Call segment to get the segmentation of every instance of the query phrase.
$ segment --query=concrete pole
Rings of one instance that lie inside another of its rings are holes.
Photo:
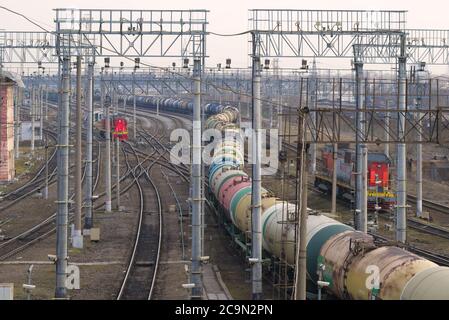
[[[262,252],[261,199],[261,159],[262,155],[261,118],[261,73],[260,58],[256,52],[256,45],[255,36],[253,33],[253,46],[252,73],[252,106],[253,112],[252,117],[253,127],[252,144],[253,148],[252,167],[252,194],[251,203],[252,207],[251,218],[252,224],[251,237],[252,249],[251,247],[252,259],[252,300],[261,300],[263,292],[262,287]]]
[[[206,211],[205,210],[205,201],[201,201],[201,231],[200,254],[201,256],[205,256],[205,250],[204,246],[205,236],[205,229],[206,225],[205,216]],[[201,108],[201,132],[204,132],[205,128],[204,128],[206,121],[206,116],[204,108]],[[205,178],[201,180],[201,191],[204,198],[206,194],[206,185]],[[206,177],[206,167],[204,161],[202,161],[201,164],[201,177]],[[201,139],[201,153],[203,149],[204,150],[205,145],[203,141]],[[200,82],[200,92],[203,92],[203,90]]]
[[[105,186],[106,190],[105,191],[106,195],[105,206],[105,212],[112,212],[112,202],[111,179],[111,138],[110,115],[110,99],[105,102],[105,132],[106,144],[105,175]]]
[[[87,110],[87,127],[86,156],[86,172],[85,195],[85,216],[84,229],[89,233],[93,225],[93,214],[92,210],[93,202],[92,204],[93,190],[93,88],[94,66],[94,62],[89,60],[88,67],[88,74],[86,102]]]
[[[49,108],[48,99],[49,93],[48,86],[46,87],[45,98],[45,120],[49,121],[48,120],[48,106]]]
[[[121,207],[120,200],[120,141],[118,137],[114,140],[116,140],[116,199],[117,211],[120,211],[120,205]]]
[[[416,208],[416,216],[419,218],[423,216],[423,180],[422,173],[423,165],[422,167],[423,162],[422,151],[422,134],[421,129],[422,127],[421,112],[416,112],[417,128],[417,134],[416,155],[417,159],[416,176],[416,195],[417,199]]]
[[[133,103],[133,120],[134,136],[134,140],[138,139],[137,138],[137,129],[136,110],[136,96],[135,76],[135,72],[133,72],[132,75],[132,85]]]
[[[242,115],[242,111],[241,100],[240,93],[237,97],[237,102],[238,100],[237,107],[239,111],[238,118],[238,124],[240,125],[242,122],[242,118],[241,120]]]
[[[48,200],[49,184],[49,179],[48,152],[48,147],[49,149],[48,142],[48,134],[46,134],[45,137],[45,178],[44,195],[43,193],[44,199]]]
[[[118,138],[115,138],[115,147],[114,151],[115,151],[114,157],[115,161],[116,177],[116,199],[117,211],[121,210],[120,209],[120,142]],[[118,117],[119,115],[119,102],[118,95],[116,91],[115,90],[113,96],[114,98],[113,103],[114,101],[115,116]]]
[[[251,109],[252,97],[248,97],[246,103],[246,119],[249,119],[251,115]],[[249,83],[248,85],[247,90],[247,92],[250,92],[251,88]],[[251,85],[252,87],[252,83],[251,81]]]
[[[406,100],[406,67],[405,44],[405,36],[401,36],[401,54],[398,58],[399,70],[398,76],[399,90],[398,123],[398,139],[402,142],[397,145],[397,196],[396,219],[396,241],[403,243],[406,243],[406,223],[407,215],[406,200],[407,202],[406,185],[407,178],[406,171],[406,155],[405,132],[405,126],[406,118],[405,120]]]
[[[338,144],[334,142],[333,147],[333,164],[332,185],[331,206],[331,214],[334,215],[336,214],[336,210],[337,190],[337,169],[338,149]]]
[[[31,151],[34,152],[35,148],[35,118],[36,90],[35,86],[33,83],[32,89],[30,110],[31,114]]]
[[[417,94],[416,113],[415,117],[417,125],[417,134],[416,155],[417,162],[416,171],[416,195],[417,199],[416,206],[416,216],[419,218],[423,217],[423,177],[422,172],[423,168],[423,164],[422,131],[422,113],[420,112],[422,103],[422,90],[420,82],[420,73],[418,73],[416,86],[417,90]]]
[[[43,119],[43,88],[40,84],[39,87],[39,112],[40,128],[39,133],[40,131],[40,139],[42,142],[43,138],[43,128],[44,124]]]
[[[28,278],[27,284],[31,286],[32,284],[32,273],[34,266],[32,263],[27,271],[27,280]],[[31,300],[31,290],[27,290],[27,300]]]
[[[111,173],[115,165],[116,160],[115,149],[115,145],[113,137],[111,137]],[[114,129],[113,127],[109,127],[111,128],[109,129],[113,131]],[[109,118],[112,122],[113,116]],[[111,174],[111,180],[112,178],[112,173]],[[112,184],[111,187],[112,189]]]
[[[367,181],[368,175],[367,176],[368,168],[368,149],[366,145],[362,144],[360,148],[361,150],[361,156],[360,160],[361,164],[361,192],[360,196],[361,200],[361,211],[360,218],[359,231],[367,233],[367,224],[368,216],[367,214],[368,210],[367,206],[368,196],[368,188],[367,190],[368,185]]]
[[[361,231],[364,217],[361,217],[368,213],[363,211],[364,206],[362,202],[363,202],[362,190],[363,182],[363,174],[364,176],[363,168],[364,156],[362,153],[362,146],[364,138],[365,128],[365,115],[363,111],[363,93],[362,89],[363,67],[363,63],[362,63],[356,59],[355,63],[356,81],[356,129],[356,186],[356,205],[355,226],[356,230]]]
[[[295,300],[306,300],[307,267],[307,230],[308,210],[307,212],[308,203],[307,199],[308,195],[308,163],[307,159],[308,151],[308,145],[303,151],[302,140],[302,129],[305,129],[302,123],[304,119],[302,115],[300,115],[300,128],[298,128],[298,133],[301,138],[298,143],[302,144],[298,150],[300,159],[297,163],[297,166],[299,164],[301,169],[298,172],[302,178],[300,182],[302,188],[299,188],[300,194],[301,207],[299,221],[299,247],[297,260],[298,260],[296,267],[298,280],[297,278],[295,289]],[[302,161],[302,166],[300,165]]]
[[[279,89],[279,104],[278,123],[279,140],[278,145],[278,152],[282,151],[283,147],[283,139],[285,134],[284,129],[283,101],[282,98],[282,86],[280,86]]]
[[[14,112],[15,118],[15,160],[19,159],[20,155],[20,126],[20,109],[23,102],[23,89],[19,87],[18,89],[17,87],[17,97],[15,107],[15,114]]]
[[[390,139],[390,121],[391,117],[390,112],[387,111],[385,114],[384,126],[385,138],[384,148],[384,152],[387,157],[390,157],[390,147],[389,143]],[[387,100],[386,103],[386,108],[389,109],[389,100]]]
[[[56,224],[57,235],[56,252],[57,256],[56,267],[56,283],[55,298],[66,298],[66,290],[67,262],[67,236],[68,232],[67,228],[68,220],[68,185],[69,163],[69,133],[70,79],[70,56],[64,56],[62,70],[62,86],[59,110],[59,118],[58,153],[57,157],[58,165],[58,179],[57,183],[58,203]]]
[[[316,97],[317,99],[317,81],[316,62],[317,61],[313,60],[310,87],[309,93],[310,95],[310,102],[311,106],[310,109],[312,110],[316,110],[317,104]],[[317,153],[317,143],[312,143],[310,147],[311,149],[311,172],[314,176],[316,173],[316,169],[317,161],[316,163]],[[313,132],[312,133],[313,140],[316,141],[318,137],[318,133],[316,129],[317,123],[317,118],[318,112],[314,111],[311,114]]]
[[[74,228],[74,233],[72,236],[72,246],[79,249],[83,248],[82,224],[82,201],[83,197],[82,182],[82,117],[81,94],[82,86],[81,88],[82,74],[82,60],[81,56],[77,56],[77,60],[76,64],[77,68],[76,73],[76,131],[75,154],[76,152],[75,161],[75,205]]]
[[[201,138],[202,134],[201,129],[201,60],[195,58],[194,63],[194,92],[193,125],[193,139],[192,158],[193,158],[192,169],[192,251],[191,281],[195,285],[192,289],[191,294],[191,299],[201,299],[203,292],[201,257],[201,211],[203,199],[203,196],[201,192],[201,167],[202,161]]]

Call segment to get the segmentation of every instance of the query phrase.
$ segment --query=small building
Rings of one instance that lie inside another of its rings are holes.
[[[20,128],[20,140],[23,141],[31,141],[32,137],[32,122],[30,121],[21,121]],[[34,135],[35,141],[38,141],[43,139],[44,138],[40,136],[40,121],[35,119],[34,124]]]
[[[94,120],[92,121],[97,122],[101,121],[104,118],[103,111],[100,109],[95,108],[94,113]],[[87,121],[87,115],[85,115],[85,121]]]
[[[9,72],[2,70],[0,73],[0,182],[11,181],[15,176],[15,164],[14,141],[14,87],[17,85],[23,87],[23,82],[19,77]]]

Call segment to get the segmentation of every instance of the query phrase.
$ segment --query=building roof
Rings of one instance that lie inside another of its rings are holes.
[[[22,88],[25,88],[25,86],[20,75],[4,70],[0,70],[0,79],[6,79],[10,81],[15,83],[18,86]]]

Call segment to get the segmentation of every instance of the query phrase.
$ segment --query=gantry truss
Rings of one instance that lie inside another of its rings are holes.
[[[262,110],[267,122],[270,116],[275,123],[281,118],[290,118],[294,123],[298,116],[298,109],[306,107],[314,112],[306,113],[306,126],[315,136],[308,135],[306,142],[322,144],[337,143],[354,143],[354,136],[358,133],[367,144],[396,143],[404,142],[408,144],[425,143],[445,144],[449,142],[449,81],[445,79],[428,79],[420,80],[419,84],[411,80],[407,80],[406,91],[407,109],[403,112],[398,110],[398,82],[389,78],[376,78],[367,73],[363,83],[364,98],[362,111],[366,116],[365,132],[359,132],[354,121],[356,112],[355,97],[355,79],[348,77],[319,76],[313,79],[307,76],[291,78],[277,79],[270,75],[262,77],[262,85],[265,93],[262,97]],[[110,70],[97,75],[97,92],[102,81],[105,92],[114,92],[118,95],[132,96],[133,95],[174,97],[183,98],[192,94],[191,81],[185,77],[177,77],[168,72],[152,73],[145,72],[137,73],[117,73]],[[223,98],[223,102],[235,105],[241,100],[248,103],[251,96],[251,78],[245,77],[228,83],[230,88],[224,86],[223,78],[215,78],[210,74],[204,77],[206,83],[203,84],[205,101],[218,101],[217,90],[223,95],[228,94],[228,99]],[[25,83],[38,81],[56,89],[58,77],[26,77]],[[406,116],[406,127],[404,136],[399,137],[396,128],[399,114]],[[385,127],[387,116],[390,124],[388,128]],[[419,132],[423,139],[417,139]],[[277,110],[272,115],[270,110]]]
[[[364,45],[363,57],[373,63],[384,63],[387,57],[396,57],[394,48],[400,43],[400,37],[404,32],[406,25],[406,11],[374,11],[330,10],[287,10],[265,9],[255,9],[249,11],[250,15],[249,19],[250,29],[256,36],[258,54],[262,57],[334,57],[341,58],[354,56],[353,51],[353,45]],[[388,55],[380,55],[377,48],[391,48],[392,52]]]
[[[445,65],[449,64],[449,30],[415,29],[407,29],[407,38],[406,42],[407,48],[407,55],[411,62],[425,62],[434,65]]]
[[[194,57],[202,58],[206,55],[205,44],[205,39],[207,32],[207,10],[111,10],[77,9],[55,9],[56,16],[55,20],[56,26],[56,33],[71,41],[62,45],[72,46],[79,42],[89,43],[95,50],[95,56],[111,57],[115,56],[138,57],[179,57],[183,58]]]
[[[14,64],[32,64],[41,65],[58,63],[56,52],[58,37],[55,33],[49,32],[7,31],[2,31],[0,39],[0,47],[4,49],[3,63]],[[89,43],[79,43],[77,53],[81,53],[83,55],[91,55],[93,51]]]
[[[45,32],[8,31],[2,32],[1,40],[2,42],[0,46],[4,49],[3,63],[32,63],[36,64],[41,63],[58,63],[55,53],[56,43],[56,36],[53,34]]]
[[[314,79],[319,89],[313,92],[314,99],[311,99],[312,90],[311,79],[304,78],[299,81],[299,103],[295,106],[288,106],[282,105],[282,113],[280,117],[294,121],[300,113],[304,115],[306,120],[306,126],[313,135],[309,134],[304,141],[308,143],[328,144],[333,143],[354,143],[354,135],[360,135],[365,143],[370,144],[396,143],[417,144],[427,143],[440,144],[449,144],[449,81],[436,79],[421,80],[419,84],[408,81],[406,91],[407,108],[403,112],[398,109],[398,99],[397,82],[386,79],[367,79],[363,81],[364,102],[362,111],[365,115],[365,130],[360,132],[355,122],[356,109],[354,95],[354,80],[338,78],[328,79]],[[406,118],[405,130],[404,135],[398,135],[397,122],[400,114]],[[294,97],[283,97],[284,101],[288,101]],[[387,128],[386,117],[390,120]],[[306,112],[312,110],[316,112]]]
[[[344,10],[293,10],[255,9],[250,11],[249,24],[251,30],[257,33],[259,45],[259,53],[261,57],[321,57],[350,58],[354,57],[353,47],[358,45],[363,62],[372,64],[381,63],[395,63],[394,59],[399,55],[401,34],[405,35],[407,48],[406,55],[410,63],[425,62],[434,65],[444,65],[449,63],[449,30],[411,29],[406,29],[406,11],[366,11]]]
[[[55,9],[55,16],[56,31],[43,32],[11,31],[1,32],[0,45],[4,52],[3,63],[18,64],[40,63],[38,64],[58,63],[58,46],[62,50],[61,54],[103,57],[161,57],[190,58],[195,57],[204,59],[206,56],[207,10],[104,10],[82,9]]]

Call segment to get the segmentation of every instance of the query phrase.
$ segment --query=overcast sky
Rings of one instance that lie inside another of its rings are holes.
[[[408,28],[432,28],[449,29],[449,21],[448,17],[449,5],[445,1],[429,0],[425,1],[409,0],[379,0],[375,1],[327,0],[304,1],[294,0],[241,0],[237,1],[193,0],[135,0],[131,1],[115,0],[82,0],[78,1],[52,0],[27,1],[23,0],[2,0],[0,5],[19,11],[49,27],[53,27],[54,8],[61,8],[130,9],[210,9],[209,20],[209,31],[220,33],[235,33],[247,30],[248,9],[263,8],[302,9],[324,9],[399,10],[408,10]],[[215,36],[209,36],[207,48],[209,56],[208,65],[215,65],[219,62],[223,63],[227,57],[232,58],[234,67],[247,67],[247,35],[233,38],[219,38]],[[36,30],[36,28],[21,18],[0,10],[0,28],[8,30]],[[333,61],[327,60],[319,64],[324,68],[333,66]],[[156,63],[169,65],[172,61],[159,61]]]

